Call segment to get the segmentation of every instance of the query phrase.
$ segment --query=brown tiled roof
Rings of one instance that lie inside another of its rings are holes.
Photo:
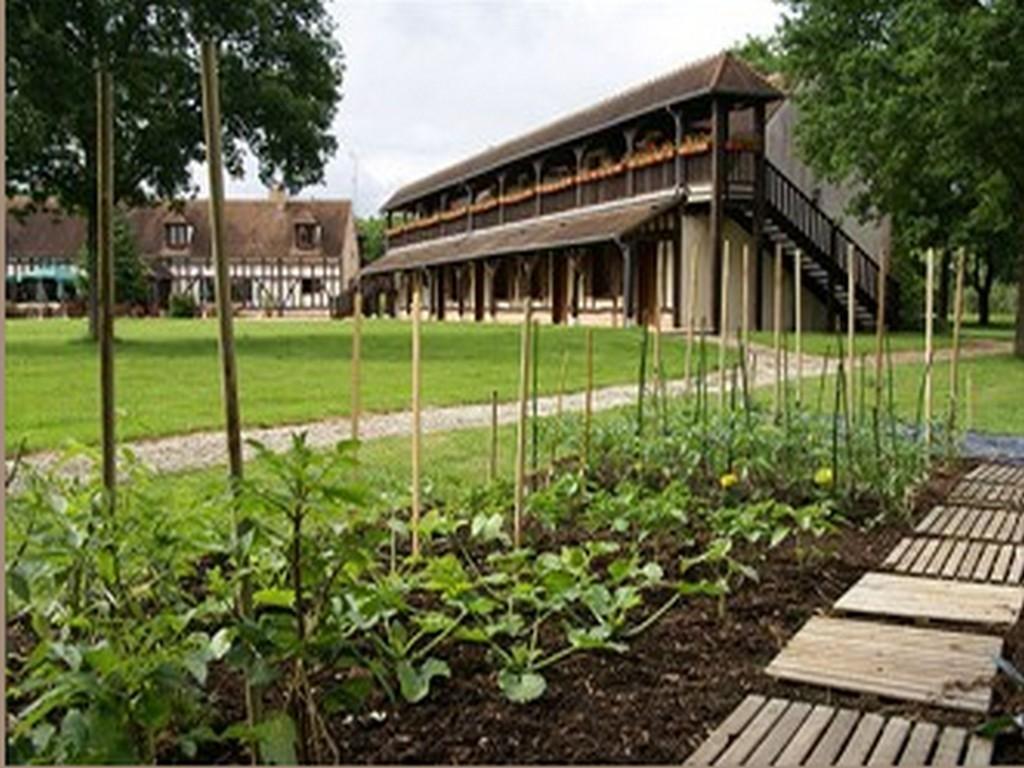
[[[680,202],[680,198],[674,192],[641,198],[634,198],[622,203],[593,206],[562,214],[556,214],[388,250],[385,256],[361,270],[361,276],[398,271],[424,266],[466,261],[497,255],[527,252],[609,241],[628,233]]]
[[[349,220],[352,215],[351,204],[349,200],[315,201],[296,199],[281,202],[269,200],[226,200],[225,207],[227,253],[231,260],[289,259],[308,258],[336,260],[342,258],[346,247],[353,248],[356,244],[344,242],[352,231]],[[204,260],[209,256],[208,200],[191,200],[173,206],[168,204],[130,209],[126,215],[135,234],[140,256],[149,259],[172,256]],[[87,226],[84,217],[64,214],[54,207],[26,214],[16,212],[23,202],[13,199],[7,217],[7,245],[8,259],[68,259],[78,256],[87,236]],[[322,240],[319,248],[310,251],[294,248],[294,224],[314,221],[322,226]],[[194,236],[189,246],[181,250],[166,247],[164,224],[186,222],[194,228]]]
[[[687,100],[714,94],[736,96],[750,100],[775,101],[784,95],[747,64],[729,52],[725,52],[690,64],[599,102],[592,106],[570,114],[523,135],[490,148],[469,158],[400,188],[383,205],[383,209],[393,209],[413,201],[425,195],[551,147],[614,125],[651,111]]]

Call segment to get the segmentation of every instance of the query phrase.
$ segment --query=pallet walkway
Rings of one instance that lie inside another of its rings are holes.
[[[976,467],[966,474],[965,479],[972,481],[979,481],[989,483],[1000,483],[1020,486],[1024,486],[1024,466],[1017,464],[1009,464],[993,462],[986,462]]]
[[[1000,483],[991,483],[964,479],[960,481],[950,493],[947,500],[951,503],[986,507],[998,509],[1024,510],[1024,487],[1017,485],[1011,485]]]
[[[835,603],[834,609],[841,612],[905,618],[994,625],[1010,625],[1016,621],[1024,604],[1024,591],[1022,587],[953,581],[873,572],[868,572]]]
[[[1024,545],[1007,544],[938,537],[904,537],[881,564],[883,568],[898,573],[957,580],[1016,585],[1021,584],[1024,577]]]
[[[915,527],[915,532],[925,535],[992,541],[1002,543],[1024,543],[1024,512],[968,506],[948,506],[940,505],[933,508]]]
[[[884,716],[850,709],[839,709],[825,705],[752,695],[747,697],[690,757],[685,766],[853,766],[876,765],[951,766],[988,766],[991,762],[993,746],[991,741],[969,733],[964,728]]]
[[[991,680],[996,671],[994,657],[1001,654],[1002,637],[887,624],[843,618],[814,617],[805,624],[766,668],[767,674],[780,679],[982,713],[988,710],[991,698]]]

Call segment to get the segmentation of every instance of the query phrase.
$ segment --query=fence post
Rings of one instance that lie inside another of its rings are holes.
[[[114,303],[113,226],[114,169],[113,152],[113,91],[111,74],[104,66],[97,71],[97,156],[98,234],[96,271],[98,302],[101,405],[102,476],[110,511],[114,510],[116,487],[116,456],[114,370]]]

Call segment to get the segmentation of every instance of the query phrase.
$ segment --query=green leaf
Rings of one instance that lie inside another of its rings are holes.
[[[422,700],[429,694],[431,681],[437,677],[450,678],[450,669],[446,663],[438,659],[430,657],[418,668],[405,660],[400,661],[395,668],[399,680],[401,692],[404,698],[411,703],[416,703]]]
[[[264,589],[258,591],[253,594],[253,602],[256,607],[273,607],[286,609],[290,609],[294,606],[295,598],[294,592],[289,589]]]
[[[209,645],[209,655],[211,660],[219,660],[223,658],[231,648],[233,633],[232,629],[228,627],[222,627],[211,639]]]
[[[509,670],[502,670],[499,674],[498,680],[500,689],[509,700],[515,703],[526,703],[538,699],[546,691],[546,679],[541,675],[534,672],[517,672]]]
[[[272,716],[255,726],[254,730],[259,750],[261,761],[278,765],[293,765],[297,763],[296,749],[297,735],[297,730],[293,721],[285,712],[276,712]]]

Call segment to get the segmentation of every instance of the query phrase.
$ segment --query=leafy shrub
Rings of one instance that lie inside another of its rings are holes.
[[[199,312],[198,305],[194,297],[190,294],[174,294],[170,296],[168,304],[168,313],[171,318],[192,318],[197,316]]]

